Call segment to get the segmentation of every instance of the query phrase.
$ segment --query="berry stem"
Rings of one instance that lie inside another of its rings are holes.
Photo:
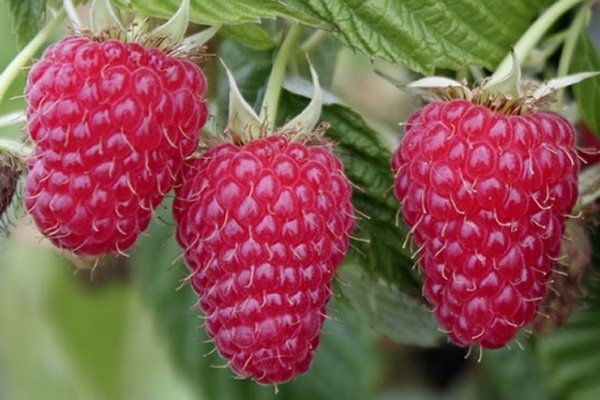
[[[63,7],[72,25],[75,29],[80,29],[83,27],[83,23],[82,23],[76,10],[76,8],[72,0],[63,0]]]
[[[267,122],[268,128],[272,131],[275,127],[280,95],[288,62],[294,48],[301,35],[302,29],[301,25],[294,23],[290,28],[275,58],[267,86],[260,114],[260,120]]]
[[[2,73],[0,76],[0,102],[3,99],[8,89],[21,70],[29,61],[34,55],[45,43],[52,33],[58,28],[67,15],[63,9],[31,40],[11,62]]]
[[[565,13],[577,4],[587,0],[559,0],[546,10],[542,14],[529,28],[518,41],[514,47],[514,51],[519,60],[523,61],[551,26]],[[492,76],[490,81],[495,81],[502,78],[509,73],[512,63],[512,57],[510,52],[501,62]]]

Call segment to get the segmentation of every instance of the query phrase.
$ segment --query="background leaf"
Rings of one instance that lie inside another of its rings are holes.
[[[538,362],[533,341],[521,337],[517,339],[523,344],[523,350],[515,344],[508,348],[504,348],[492,351],[485,351],[482,356],[483,369],[485,373],[485,381],[489,394],[482,398],[487,398],[493,394],[497,399],[506,400],[547,400],[552,398],[547,382]],[[474,348],[473,357],[477,356]]]
[[[538,363],[545,374],[549,387],[558,395],[567,400],[584,400],[600,398],[600,253],[599,249],[600,241],[600,230],[596,229],[591,234],[590,240],[593,246],[592,262],[583,281],[588,295],[580,299],[580,304],[567,323],[549,335],[539,337],[537,343]]]
[[[226,37],[239,43],[257,50],[267,50],[271,49],[277,45],[275,41],[268,31],[267,31],[259,25],[250,23],[244,23],[246,24],[232,25],[224,25],[219,31],[219,33]]]
[[[350,261],[345,263],[344,267],[341,271],[341,275],[344,282],[341,286],[343,292],[364,320],[377,332],[386,336],[397,343],[415,345],[423,347],[434,347],[440,345],[447,337],[439,330],[431,312],[426,308],[425,304],[421,298],[409,295],[400,291],[395,287],[375,277],[365,275],[359,266]]]
[[[573,92],[583,119],[595,135],[600,137],[600,107],[600,77],[595,77],[573,86]],[[589,35],[584,31],[581,35],[574,53],[570,71],[572,73],[592,71],[600,71],[600,56]]]
[[[304,12],[312,12],[314,16],[319,16],[335,28],[333,33],[348,46],[359,50],[370,56],[377,56],[395,63],[404,63],[416,71],[427,74],[432,74],[435,68],[446,68],[455,69],[468,65],[479,65],[491,69],[506,55],[509,49],[527,28],[532,18],[546,5],[551,4],[551,0],[522,1],[518,0],[468,0],[459,2],[450,0],[424,1],[420,0],[400,1],[373,0],[361,1],[327,0],[283,0]]]
[[[191,0],[191,21],[200,24],[236,24],[260,22],[264,18],[272,19],[280,16],[284,16],[313,26],[326,26],[319,19],[290,8],[276,0],[239,0],[217,1]],[[181,0],[118,0],[114,2],[124,7],[130,8],[145,15],[166,18],[170,17],[178,8]]]
[[[224,2],[211,2],[196,0],[191,5],[193,22],[215,24],[236,24],[259,21],[263,18],[284,17],[330,31],[348,47],[359,50],[370,56],[379,57],[394,63],[404,63],[417,72],[431,74],[437,68],[457,69],[469,65],[477,65],[492,69],[507,53],[527,28],[534,17],[553,0],[465,0],[458,2],[451,0],[421,0],[399,1],[374,0],[235,0]],[[177,9],[178,0],[130,0],[130,4],[133,9],[148,15],[166,18]]]
[[[7,0],[10,4],[10,11],[13,22],[13,30],[15,34],[18,46],[23,48],[38,32],[45,13],[46,0]]]
[[[547,382],[554,391],[569,400],[584,400],[600,398],[600,337],[600,309],[596,306],[580,310],[571,319],[568,323],[552,334],[540,339],[538,344],[539,362],[548,377]]]
[[[94,400],[132,398],[154,399],[177,398],[182,400],[197,399],[176,376],[163,342],[158,341],[153,329],[149,311],[138,297],[128,279],[124,264],[109,270],[106,265],[100,265],[94,274],[77,270],[45,242],[43,247],[39,245],[39,237],[30,222],[30,226],[18,225],[10,239],[0,239],[0,350],[0,398],[19,400],[36,399],[83,399]]]

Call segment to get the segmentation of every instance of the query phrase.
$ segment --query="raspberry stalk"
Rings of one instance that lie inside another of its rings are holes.
[[[514,52],[519,60],[524,60],[531,51],[555,22],[565,13],[579,3],[587,0],[559,0],[550,6],[528,29],[517,42],[514,47]],[[510,72],[512,61],[512,57],[509,53],[500,63],[492,76],[491,81],[494,82],[500,79]]]
[[[301,36],[302,30],[302,26],[296,23],[291,25],[282,45],[277,54],[272,68],[259,118],[263,120],[267,121],[267,127],[272,131],[275,126],[277,113],[281,91],[287,65],[295,45]]]

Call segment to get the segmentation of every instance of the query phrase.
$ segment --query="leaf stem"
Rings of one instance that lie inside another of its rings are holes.
[[[76,8],[73,2],[73,0],[63,0],[63,7],[70,21],[74,28],[79,29],[83,28],[83,23],[82,23],[76,10]]]
[[[561,55],[558,66],[557,77],[566,76],[569,72],[569,71],[577,43],[581,33],[587,24],[590,8],[590,1],[588,1],[577,13],[571,25],[568,30],[565,38]],[[564,92],[564,88],[557,93],[557,101],[559,109],[562,103]]]
[[[301,44],[300,49],[302,53],[308,54],[315,50],[323,41],[327,36],[327,32],[323,30],[316,30],[312,35]]]
[[[272,131],[275,127],[278,105],[287,65],[294,48],[301,35],[302,30],[302,26],[295,22],[290,28],[275,58],[267,86],[260,114],[260,120],[267,122],[268,128]]]
[[[66,13],[62,10],[43,28],[11,62],[2,73],[0,76],[0,102],[3,99],[8,89],[21,70],[26,64],[43,45],[53,32],[58,28],[65,18]]]
[[[566,12],[572,8],[577,4],[587,0],[559,0],[546,10],[542,14],[529,28],[518,41],[514,47],[514,51],[518,59],[523,61],[530,52],[540,40],[549,28]],[[512,63],[512,57],[510,52],[501,62],[492,76],[491,80],[496,81],[509,73]]]

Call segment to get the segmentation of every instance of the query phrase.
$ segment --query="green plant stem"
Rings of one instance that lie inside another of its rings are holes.
[[[11,62],[2,73],[0,76],[0,101],[2,101],[8,89],[21,70],[44,44],[50,36],[60,25],[66,17],[64,10],[62,10],[43,28]]]
[[[302,28],[299,24],[295,23],[290,28],[275,58],[267,86],[263,103],[261,108],[260,117],[260,121],[267,121],[268,128],[272,131],[275,127],[276,119],[280,96],[287,65],[294,48],[300,37]]]
[[[301,44],[300,48],[301,52],[309,54],[317,48],[323,41],[327,36],[327,32],[323,30],[317,30],[307,39]]]
[[[76,10],[75,3],[74,5],[73,0],[63,0],[63,8],[65,11],[70,21],[74,28],[79,29],[83,27],[83,25]],[[94,3],[96,3],[95,0]]]
[[[530,27],[517,42],[514,47],[514,51],[519,60],[524,60],[529,53],[536,45],[551,26],[566,12],[572,8],[577,4],[587,0],[559,0],[546,10]],[[512,65],[512,58],[510,52],[501,62],[492,76],[491,81],[499,80],[509,73]]]
[[[567,32],[564,42],[560,60],[559,61],[557,73],[557,77],[566,76],[569,72],[569,71],[577,43],[581,33],[587,24],[590,8],[590,2],[588,1],[578,12]],[[561,107],[564,94],[564,88],[558,91],[557,98],[558,107]]]

